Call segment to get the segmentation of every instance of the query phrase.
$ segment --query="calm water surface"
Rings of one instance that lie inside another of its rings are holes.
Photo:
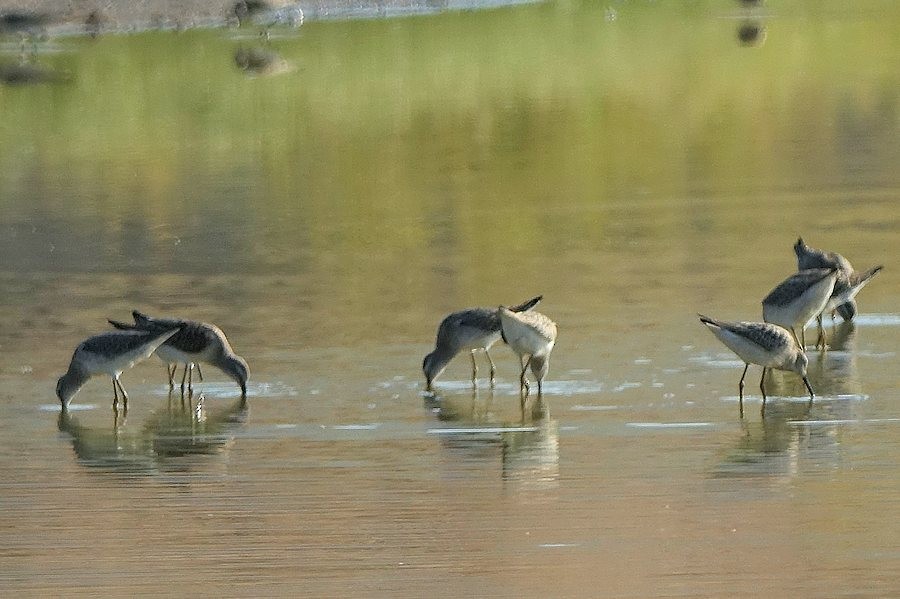
[[[106,595],[389,597],[885,597],[900,594],[900,406],[897,389],[900,222],[900,8],[894,2],[770,2],[751,10],[735,2],[556,3],[408,19],[313,23],[272,36],[278,69],[245,72],[234,58],[239,48],[259,47],[255,34],[223,30],[62,39],[42,43],[32,63],[66,74],[67,83],[0,87],[0,593],[5,596]],[[800,234],[812,245],[840,251],[861,269],[883,262],[885,269],[859,296],[859,318],[830,327],[832,351],[810,354],[810,379],[819,396],[810,409],[794,374],[775,373],[765,420],[759,417],[758,367],[748,374],[747,418],[738,418],[737,387],[742,364],[697,322],[697,311],[728,319],[760,319],[760,299],[796,267],[791,245]],[[163,365],[153,357],[121,377],[132,398],[127,418],[113,416],[108,380],[93,379],[61,416],[53,388],[78,342],[135,309],[217,322],[252,366],[248,403],[242,406],[235,385],[208,366],[193,398],[167,394]],[[425,394],[420,365],[442,316],[459,307],[518,302],[537,294],[561,329],[543,399],[519,411],[514,354],[496,346],[497,386],[469,384],[469,359],[460,355],[438,381],[436,396]],[[14,42],[1,59],[18,62]]]

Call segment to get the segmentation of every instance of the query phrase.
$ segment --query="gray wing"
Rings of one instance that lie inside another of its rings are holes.
[[[180,319],[156,318],[143,314],[136,310],[132,312],[135,322],[134,329],[154,332],[161,332],[175,328],[181,328],[178,332],[166,341],[165,344],[187,353],[198,353],[217,341],[219,337],[218,331],[213,327],[202,322]]]
[[[473,308],[455,312],[449,315],[441,322],[438,332],[438,341],[439,341],[456,331],[462,328],[470,328],[480,330],[486,333],[500,332],[501,328],[499,316],[496,309],[482,308]]]
[[[773,350],[788,344],[793,344],[793,339],[786,330],[776,325],[772,325],[767,323],[742,322],[740,323],[724,323],[726,328],[734,332],[743,336],[754,343],[767,350]]]
[[[801,295],[809,288],[825,278],[831,275],[833,269],[810,269],[797,272],[786,279],[772,290],[763,300],[762,304],[779,306],[789,304]]]
[[[766,350],[772,349],[793,343],[793,339],[787,331],[779,326],[766,323],[750,322],[728,322],[715,319],[699,314],[701,322],[729,331],[738,336],[743,337]]]
[[[116,331],[101,334],[88,338],[79,345],[75,352],[84,351],[101,356],[105,358],[110,358],[128,353],[137,350],[159,336],[162,332],[143,332],[139,331],[127,332]]]
[[[186,320],[178,319],[157,318],[151,317],[134,309],[132,312],[136,328],[144,330],[152,329],[161,329],[170,330],[174,328],[180,327],[191,322]]]

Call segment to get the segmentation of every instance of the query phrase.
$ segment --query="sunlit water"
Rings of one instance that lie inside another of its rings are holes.
[[[900,9],[892,3],[770,2],[747,10],[737,2],[548,4],[407,19],[317,23],[272,36],[279,69],[253,71],[235,61],[238,48],[259,45],[254,35],[228,30],[53,40],[30,61],[66,74],[67,82],[0,87],[0,591],[4,596],[173,594],[210,596],[621,597],[893,596],[900,593],[900,412],[897,389],[900,196]],[[810,380],[818,396],[811,407],[795,374],[772,373],[765,418],[760,418],[759,368],[750,368],[742,421],[736,392],[743,364],[700,325],[696,312],[727,319],[760,319],[760,299],[796,267],[791,245],[800,234],[812,245],[840,251],[860,269],[883,262],[885,269],[861,294],[855,323],[827,322],[831,350],[810,353]],[[168,393],[163,363],[153,358],[122,375],[131,399],[128,415],[113,415],[109,381],[92,380],[61,415],[53,392],[77,342],[134,309],[216,322],[251,365],[248,401],[212,366],[192,396]],[[458,356],[428,395],[419,369],[442,316],[459,307],[520,302],[537,294],[561,329],[543,399],[520,406],[515,355],[496,346],[497,384],[491,389],[484,358],[473,390],[468,357]]]

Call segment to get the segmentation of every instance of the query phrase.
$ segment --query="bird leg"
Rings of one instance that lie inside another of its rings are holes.
[[[743,400],[744,380],[747,372],[749,368],[749,364],[745,364],[745,368],[742,374],[742,376],[739,382],[739,405],[740,415],[742,418],[744,413],[743,408]]]
[[[117,409],[118,401],[118,393],[117,389],[116,380],[115,378],[112,378],[112,382],[114,393],[113,409],[115,410]]]
[[[181,383],[181,390],[184,391],[186,382],[187,382],[187,389],[190,390],[191,388],[190,382],[188,380],[188,363],[185,363],[184,368],[183,375]]]
[[[473,386],[477,385],[477,375],[478,369],[475,354],[475,350],[471,350],[470,355],[472,363],[472,380]]]
[[[198,372],[198,375],[200,382],[203,382],[203,377],[202,372],[200,368],[200,364],[199,363],[195,363],[194,365],[196,368]]]
[[[520,376],[520,395],[523,390],[526,399],[530,391],[530,387],[526,377],[526,372],[531,360],[530,356],[525,360],[523,360],[521,373]]]
[[[763,367],[762,376],[760,380],[760,388],[762,395],[762,407],[761,412],[764,417],[766,400],[766,395],[764,387],[765,376],[767,371],[767,367]]]
[[[801,342],[797,335],[795,330],[794,327],[790,327],[790,331],[798,347],[805,352],[805,347]]]
[[[816,343],[816,348],[824,352],[827,348],[826,341],[826,336],[823,324],[823,315],[819,314],[817,317],[818,335]]]
[[[170,366],[168,363],[166,366],[168,377],[170,390],[174,388],[174,379],[177,369],[177,363],[175,363]]]
[[[495,382],[495,365],[489,353],[488,349],[485,349],[485,353],[487,357],[490,364],[490,384],[493,386]]]
[[[123,400],[123,407],[125,411],[127,411],[128,401],[128,397],[126,392],[117,377],[114,381],[114,385],[118,385],[119,390],[121,393]]]

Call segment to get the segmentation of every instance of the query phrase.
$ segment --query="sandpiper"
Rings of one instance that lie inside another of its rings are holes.
[[[224,333],[216,325],[190,320],[153,318],[136,310],[132,312],[134,324],[108,320],[117,329],[147,331],[157,331],[173,327],[179,327],[178,332],[158,348],[155,353],[166,363],[170,387],[174,387],[174,375],[178,364],[184,364],[185,370],[181,384],[183,390],[186,382],[189,391],[191,387],[192,366],[202,362],[215,366],[231,377],[240,386],[242,397],[246,397],[246,384],[249,374],[248,366],[245,360],[234,352]]]
[[[178,332],[176,327],[168,326],[152,331],[123,331],[107,332],[90,337],[78,345],[72,357],[68,370],[57,382],[56,392],[64,410],[77,392],[93,375],[107,374],[112,378],[114,394],[113,408],[116,409],[118,404],[118,392],[121,391],[124,407],[127,411],[128,397],[119,380],[121,373],[138,362],[150,356],[159,346]]]
[[[760,385],[763,400],[762,409],[765,410],[766,395],[764,386],[765,376],[768,369],[776,369],[796,372],[801,376],[813,402],[814,394],[807,377],[808,360],[804,352],[789,332],[784,328],[774,324],[750,322],[726,322],[713,319],[703,315],[698,315],[701,321],[722,342],[746,363],[739,385],[740,413],[743,417],[743,399],[744,379],[750,364],[762,365],[763,369]]]
[[[764,322],[780,325],[789,330],[801,349],[805,349],[805,327],[809,320],[821,313],[832,293],[837,277],[837,268],[823,269],[802,270],[788,277],[772,290],[762,301]],[[801,327],[801,338],[796,335],[796,327]]]
[[[517,313],[500,305],[498,309],[501,323],[503,338],[520,358],[520,363],[522,368],[520,376],[520,392],[527,396],[529,387],[526,377],[526,373],[529,366],[537,380],[538,386],[538,396],[542,394],[542,382],[549,369],[549,358],[557,337],[557,325],[549,317],[534,311]]]
[[[469,308],[449,314],[443,319],[438,328],[434,350],[425,356],[422,367],[426,378],[426,389],[430,391],[434,381],[443,371],[449,363],[460,351],[469,350],[472,362],[472,380],[474,385],[477,378],[477,367],[475,356],[476,350],[483,350],[490,364],[490,380],[493,385],[495,374],[495,365],[489,353],[490,347],[501,339],[501,324],[497,309],[489,308]],[[541,301],[542,296],[537,296],[519,305],[509,308],[514,312],[524,312],[530,310]]]
[[[855,297],[859,292],[884,266],[879,265],[861,273],[855,271],[849,260],[838,253],[816,249],[807,245],[801,236],[794,245],[794,250],[797,257],[799,270],[815,268],[836,268],[839,272],[832,293],[823,310],[817,317],[818,329],[817,347],[825,348],[825,338],[822,317],[823,313],[830,313],[833,319],[836,310],[844,320],[851,320],[857,312]]]
[[[231,7],[229,17],[233,15],[237,20],[240,27],[253,22],[263,27],[260,36],[269,40],[269,28],[275,25],[281,25],[293,27],[300,27],[304,21],[304,14],[300,4],[286,0],[239,0]]]

